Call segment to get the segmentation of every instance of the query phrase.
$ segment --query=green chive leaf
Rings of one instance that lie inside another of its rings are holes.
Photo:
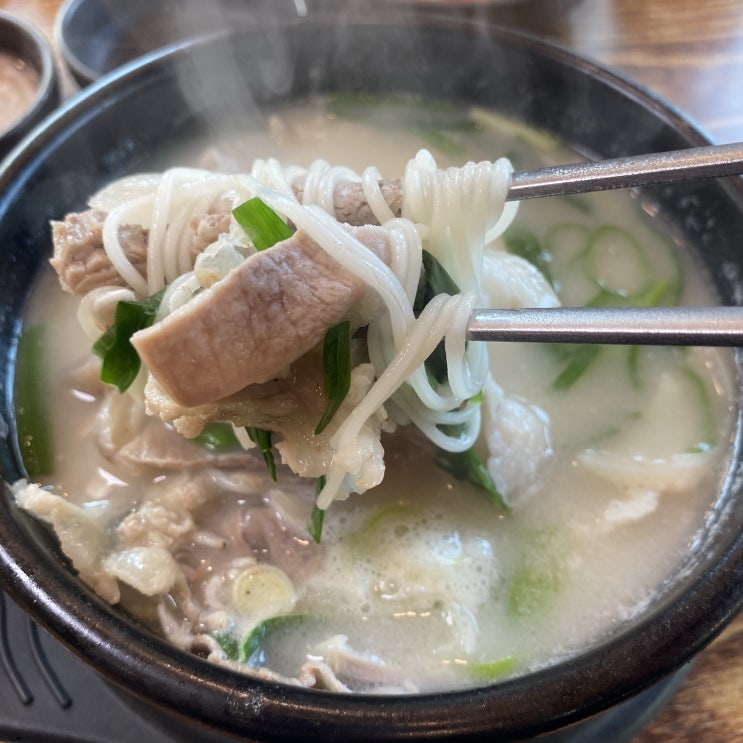
[[[442,293],[452,295],[460,294],[459,287],[439,261],[429,251],[423,250],[422,255],[423,268],[414,303],[414,313],[417,317],[426,305],[436,296]],[[425,362],[425,368],[432,385],[441,384],[447,379],[448,371],[446,361],[445,343],[441,341]]]
[[[114,323],[98,340],[93,347],[92,351],[102,359],[101,381],[116,386],[122,393],[130,386],[137,376],[141,367],[141,361],[130,340],[133,334],[152,325],[154,321],[165,290],[163,290],[140,301],[120,301],[116,309]]]
[[[328,425],[348,394],[351,380],[350,321],[344,321],[328,329],[325,336],[323,350],[323,373],[324,387],[328,400],[326,407],[315,429],[314,434],[320,434]]]
[[[436,452],[435,461],[438,466],[458,481],[467,481],[484,491],[489,495],[495,505],[507,514],[510,510],[499,492],[486,467],[473,447],[462,452],[451,452],[441,449]]]
[[[24,328],[19,340],[17,354],[15,393],[15,404],[18,439],[22,460],[28,476],[34,478],[52,473],[54,461],[51,431],[45,400],[45,387],[43,378],[46,368],[44,356],[44,327],[40,325]]]
[[[266,634],[266,623],[264,621],[258,623],[245,637],[240,645],[239,652],[239,656],[238,660],[243,663],[248,663],[258,649]]]
[[[320,509],[315,502],[307,524],[308,531],[315,542],[319,544],[321,540],[324,518],[324,510]],[[324,487],[326,482],[325,476],[320,476],[316,481],[315,488],[316,496],[320,493]]]
[[[258,251],[262,251],[290,237],[293,233],[287,224],[268,206],[259,197],[255,197],[234,208],[232,212],[235,219],[248,236]]]
[[[226,450],[237,447],[238,442],[231,424],[219,422],[212,422],[207,424],[199,435],[194,438],[194,442],[212,452]]]
[[[245,429],[250,439],[257,445],[267,467],[269,473],[273,481],[277,481],[277,471],[272,446],[272,435],[270,431],[246,426]]]
[[[507,252],[519,256],[533,265],[538,269],[551,285],[554,285],[550,271],[551,254],[543,248],[540,242],[534,234],[524,230],[525,231],[509,232],[504,235]]]

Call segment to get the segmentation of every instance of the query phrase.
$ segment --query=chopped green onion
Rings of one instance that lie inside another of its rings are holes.
[[[235,219],[248,236],[257,250],[262,251],[290,237],[293,233],[287,224],[268,206],[259,197],[255,197],[234,208],[232,212]]]
[[[323,373],[324,387],[328,402],[314,433],[319,434],[326,428],[345,399],[350,388],[351,378],[350,321],[344,321],[332,327],[326,332],[323,349]]]
[[[413,127],[418,135],[418,136],[432,148],[437,150],[442,153],[451,157],[458,157],[462,156],[465,150],[464,146],[449,135],[439,129],[426,125]]]
[[[420,313],[430,300],[437,295],[442,293],[453,295],[461,293],[459,287],[440,262],[428,250],[422,250],[422,257],[423,275],[417,291],[414,306],[414,311],[416,315]]]
[[[249,437],[258,447],[273,481],[277,481],[277,470],[272,448],[272,435],[270,431],[246,426],[245,429]]]
[[[236,447],[238,442],[231,424],[218,422],[213,422],[207,424],[199,435],[195,437],[194,442],[211,451],[217,451],[229,449]]]
[[[563,369],[552,384],[552,388],[557,391],[564,391],[572,387],[585,372],[594,361],[601,351],[603,346],[595,344],[581,344],[575,346],[574,350],[569,354],[567,362]]]
[[[627,362],[630,381],[631,386],[636,389],[642,389],[642,381],[640,377],[639,366],[640,346],[635,345],[628,348]]]
[[[558,550],[562,543],[554,529],[547,529],[536,533],[526,544],[523,559],[513,574],[509,587],[507,609],[509,616],[516,618],[532,616],[544,610],[552,597],[556,594],[564,582],[565,572],[563,562],[559,558]]]
[[[617,297],[640,298],[648,289],[648,277],[652,275],[652,267],[647,256],[635,239],[624,229],[610,225],[606,225],[594,230],[588,250],[584,257],[586,270],[590,279],[605,291]]]
[[[472,133],[481,131],[482,127],[472,117],[471,113],[468,109],[443,101],[433,102],[409,96],[393,94],[389,96],[346,94],[339,94],[329,98],[326,105],[328,113],[336,117],[369,123],[383,130],[391,127],[411,129],[433,145],[438,146],[431,136],[442,132],[459,132]],[[457,150],[454,154],[460,154],[461,150]]]
[[[524,259],[536,267],[551,285],[553,282],[550,271],[550,262],[551,258],[550,253],[543,248],[540,242],[534,234],[525,230],[514,232],[507,232],[504,236],[507,251]]]
[[[266,634],[267,627],[265,621],[261,621],[247,634],[240,645],[238,660],[243,663],[248,663],[258,649]]]
[[[503,511],[507,513],[510,509],[499,492],[486,467],[473,447],[462,452],[451,452],[440,449],[436,451],[435,462],[439,467],[459,481],[467,481],[488,493],[494,503]]]
[[[479,662],[468,662],[465,668],[467,674],[471,677],[478,681],[491,683],[501,679],[513,673],[517,665],[517,660],[515,656],[507,656],[503,658],[495,661]]]
[[[238,661],[240,656],[240,650],[238,641],[233,635],[227,632],[218,632],[213,635],[218,644],[229,660]]]
[[[680,367],[679,371],[690,384],[699,403],[702,420],[702,438],[690,448],[690,452],[708,452],[716,446],[717,432],[716,419],[709,393],[704,381],[696,372],[686,366]]]
[[[321,540],[325,511],[321,509],[314,503],[307,525],[308,531],[315,542],[319,544]],[[316,496],[320,493],[324,487],[326,482],[325,476],[321,476],[316,480],[315,489]]]
[[[243,639],[238,648],[238,657],[234,659],[246,664],[256,664],[263,661],[258,652],[266,639],[275,633],[285,629],[289,629],[312,620],[307,615],[281,614],[261,621],[253,627]]]
[[[28,476],[35,478],[42,475],[49,475],[53,471],[54,459],[50,425],[46,411],[43,377],[46,367],[44,357],[44,327],[40,325],[24,328],[19,340],[17,354],[15,394],[15,403],[18,438],[21,456]]]
[[[93,352],[102,359],[101,381],[116,386],[122,394],[135,380],[141,367],[141,361],[130,340],[133,334],[152,325],[154,321],[164,293],[164,289],[140,301],[120,301],[116,308],[114,323],[98,340],[93,347]]]
[[[436,295],[443,294],[455,295],[460,293],[459,287],[439,261],[429,251],[423,250],[422,255],[423,268],[414,303],[414,313],[417,317],[424,308]],[[448,371],[446,361],[445,343],[441,341],[425,361],[425,368],[428,376],[432,383],[441,384],[447,379]]]

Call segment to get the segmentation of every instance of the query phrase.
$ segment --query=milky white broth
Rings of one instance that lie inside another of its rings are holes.
[[[416,434],[383,438],[388,469],[381,487],[330,506],[320,546],[304,535],[285,538],[273,552],[251,531],[249,509],[261,495],[223,493],[195,514],[200,530],[227,538],[224,547],[185,540],[175,557],[189,569],[195,599],[203,599],[203,579],[220,573],[236,556],[249,555],[303,565],[289,569],[300,597],[292,613],[300,618],[269,634],[253,662],[288,677],[296,677],[307,650],[334,635],[345,635],[352,649],[400,667],[408,688],[423,690],[475,685],[545,665],[581,650],[645,607],[666,580],[681,571],[719,489],[732,422],[732,374],[729,353],[706,349],[606,347],[569,389],[555,391],[553,383],[566,363],[557,350],[540,344],[491,344],[492,375],[507,393],[539,405],[549,418],[554,457],[541,491],[506,515],[478,488],[456,480],[435,464],[433,446]],[[318,157],[359,170],[373,163],[385,177],[399,177],[406,161],[422,146],[431,149],[441,166],[508,155],[517,169],[577,159],[544,136],[479,111],[477,128],[422,131],[421,126],[395,123],[407,110],[399,103],[379,107],[371,124],[325,113],[322,102],[272,115],[264,131],[245,131],[211,148],[199,161],[219,169],[269,156],[304,166]],[[27,324],[46,324],[49,411],[54,435],[56,472],[47,480],[61,487],[75,504],[93,503],[105,496],[109,512],[121,514],[184,477],[182,473],[133,474],[100,455],[93,436],[97,401],[69,380],[91,351],[75,317],[78,300],[61,292],[53,276],[45,274],[27,315]],[[716,301],[701,272],[675,245],[661,218],[626,192],[524,203],[510,234],[526,227],[542,242],[557,224],[581,225],[589,231],[611,225],[632,234],[656,276],[681,289],[681,304],[712,304]],[[640,495],[579,465],[576,457],[590,447],[626,457],[660,458],[693,451],[708,464],[703,479],[693,488]],[[276,483],[260,482],[305,517],[312,500],[313,482],[303,488],[287,475]],[[560,273],[564,304],[580,304],[590,299],[583,268],[577,264]],[[159,632],[153,600],[124,589],[121,602]],[[655,509],[643,516],[616,509],[637,495],[639,505],[657,501]],[[358,691],[402,686],[398,677],[393,684],[348,685]]]

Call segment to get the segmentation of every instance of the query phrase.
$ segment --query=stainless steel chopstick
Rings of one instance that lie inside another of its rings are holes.
[[[578,307],[507,309],[476,309],[469,318],[467,340],[614,344],[639,345],[720,346],[743,346],[743,307],[716,306],[712,307],[606,307],[594,308]]]
[[[743,143],[733,143],[627,157],[561,165],[530,171],[514,172],[507,197],[510,201],[633,187],[686,180],[743,174]]]

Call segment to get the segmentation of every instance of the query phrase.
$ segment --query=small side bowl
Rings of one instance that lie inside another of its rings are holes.
[[[36,93],[27,106],[7,128],[0,130],[0,159],[5,156],[17,142],[59,104],[59,80],[50,47],[42,35],[33,27],[12,14],[0,10],[0,51],[12,55],[31,67],[38,75],[38,83]]]

